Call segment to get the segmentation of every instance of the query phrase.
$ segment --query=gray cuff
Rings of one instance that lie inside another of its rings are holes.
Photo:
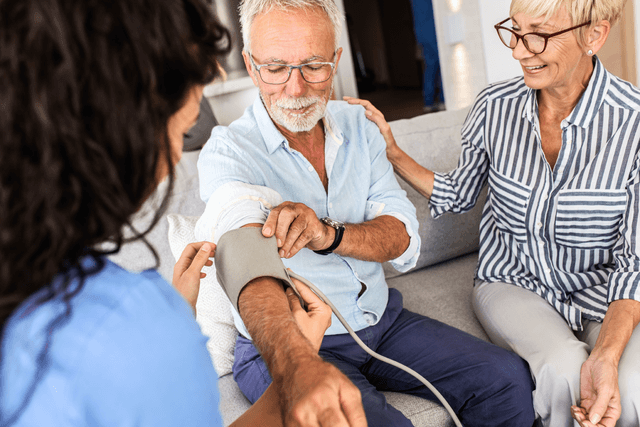
[[[219,240],[215,252],[215,261],[217,280],[238,312],[238,299],[242,290],[252,280],[261,277],[270,277],[282,280],[285,286],[289,286],[296,290],[279,255],[275,236],[268,238],[262,236],[262,227],[246,227],[226,232]]]

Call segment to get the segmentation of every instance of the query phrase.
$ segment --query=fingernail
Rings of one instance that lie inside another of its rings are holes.
[[[201,247],[201,251],[207,252],[211,252],[211,245],[208,243],[204,243]]]
[[[270,227],[265,227],[263,230],[263,234],[269,235],[271,232],[271,231]]]
[[[282,242],[281,239],[277,239],[277,246],[280,247],[282,246]]]
[[[281,250],[279,251],[279,255],[281,258],[285,256],[284,252],[285,251]]]
[[[600,418],[599,414],[593,414],[590,418],[590,422],[593,424],[597,424],[600,420],[601,416]]]
[[[370,116],[373,114],[371,111],[366,111],[366,114]]]

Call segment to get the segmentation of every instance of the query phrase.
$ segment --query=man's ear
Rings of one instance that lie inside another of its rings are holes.
[[[336,75],[340,58],[343,51],[343,50],[341,47],[337,49],[336,53],[336,57],[334,71],[334,76]]]
[[[258,87],[258,83],[256,79],[255,73],[253,72],[253,68],[250,57],[249,56],[250,54],[244,50],[243,49],[242,54],[246,69],[253,82],[256,87]]]
[[[591,50],[595,55],[603,45],[607,39],[611,29],[611,25],[609,21],[605,20],[601,20],[595,25],[590,28],[586,36],[587,42],[584,50]]]

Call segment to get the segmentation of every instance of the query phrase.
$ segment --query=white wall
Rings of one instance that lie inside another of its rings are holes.
[[[450,110],[457,110],[471,105],[477,95],[487,85],[487,80],[478,0],[432,0],[433,4],[436,29],[446,108]],[[448,40],[448,34],[461,35],[462,40],[454,43]],[[452,24],[460,26],[459,28],[449,28]],[[451,15],[457,15],[456,19],[450,19]]]
[[[503,80],[522,75],[522,70],[518,62],[513,59],[511,50],[504,46],[504,44],[500,41],[496,31],[494,25],[508,17],[511,0],[477,0],[479,4],[483,46],[487,79],[487,83],[492,83]]]

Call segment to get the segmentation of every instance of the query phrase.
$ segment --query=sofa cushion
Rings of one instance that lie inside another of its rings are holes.
[[[478,258],[478,253],[474,252],[436,265],[411,272],[388,280],[388,285],[399,290],[403,296],[403,307],[410,311],[421,314],[450,325],[486,341],[490,340],[476,318],[471,305],[471,295],[473,288],[473,280]]]
[[[415,270],[479,250],[479,226],[486,195],[486,188],[481,194],[474,208],[463,214],[445,214],[436,221],[431,217],[428,200],[398,176],[400,185],[416,208],[420,225],[419,232],[421,243],[420,255]],[[448,172],[456,167],[461,147],[460,132],[468,109],[449,111],[423,115],[414,118],[390,122],[391,129],[400,148],[420,164],[431,170],[439,172]],[[384,268],[387,279],[403,275],[386,262]]]
[[[216,280],[215,264],[202,270],[207,276],[201,280],[199,293],[196,305],[196,320],[200,326],[203,334],[208,337],[207,348],[213,360],[214,365],[219,378],[232,372],[235,342],[238,334],[234,324],[231,312],[231,304],[223,290]],[[170,214],[167,218],[169,225],[168,238],[170,247],[176,261],[188,244],[196,241],[194,232],[195,224],[199,217]]]

